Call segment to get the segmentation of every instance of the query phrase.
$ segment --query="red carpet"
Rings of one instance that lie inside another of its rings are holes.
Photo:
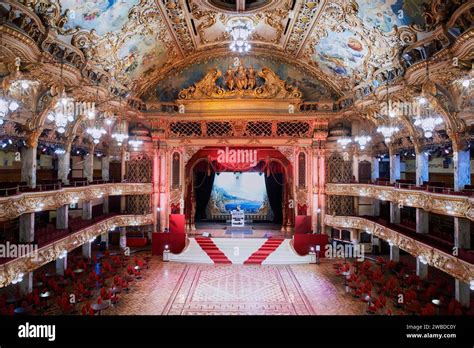
[[[200,246],[208,255],[213,261],[214,263],[225,264],[232,264],[231,260],[229,260],[225,254],[220,250],[217,247],[211,239],[212,238],[200,237],[195,237],[196,242],[200,245]]]
[[[263,261],[272,253],[277,249],[284,240],[283,238],[269,238],[264,244],[245,261],[244,264],[262,264]]]

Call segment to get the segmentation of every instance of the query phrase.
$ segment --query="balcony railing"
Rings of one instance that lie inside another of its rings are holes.
[[[435,267],[456,278],[468,283],[474,279],[474,265],[451,254],[429,245],[422,242],[382,224],[361,217],[345,216],[337,216],[325,215],[325,224],[334,228],[351,229],[355,229],[362,230],[380,238],[416,257],[423,257],[429,265]]]
[[[95,224],[86,227],[80,230],[39,248],[34,252],[19,257],[0,265],[0,287],[6,286],[19,277],[20,273],[26,274],[48,263],[57,259],[62,253],[70,251],[79,247],[88,241],[93,239],[102,234],[117,227],[132,226],[140,226],[153,224],[153,213],[146,215],[118,215],[110,217]]]
[[[107,184],[99,184],[87,186],[67,187],[63,187],[57,190],[44,191],[24,192],[11,197],[0,197],[0,221],[3,221],[15,218],[22,214],[50,210],[54,210],[61,206],[108,196],[125,195],[144,195],[152,193],[152,184],[146,183],[117,183],[113,184],[109,183]]]
[[[452,190],[435,186],[419,187],[414,185],[401,183],[396,184],[382,183],[376,184],[359,184],[357,183],[343,184],[330,183],[326,184],[326,194],[330,195],[334,195],[375,198],[386,201],[395,202],[404,206],[419,208],[438,214],[466,218],[474,221],[474,198],[467,192],[445,191]]]

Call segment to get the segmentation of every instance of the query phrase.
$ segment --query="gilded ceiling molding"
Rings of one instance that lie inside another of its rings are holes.
[[[300,3],[293,20],[293,25],[285,43],[285,51],[293,56],[297,56],[308,34],[308,31],[312,28],[312,24],[318,19],[322,10],[326,5],[326,1],[316,0],[305,0]]]
[[[185,57],[195,51],[196,48],[191,31],[186,20],[186,13],[183,5],[181,1],[177,0],[163,0],[158,2],[168,22],[171,27],[181,51],[183,57]]]
[[[325,215],[324,221],[327,226],[346,229],[355,229],[367,231],[380,238],[389,242],[412,255],[416,257],[423,257],[427,261],[429,265],[435,267],[448,274],[467,283],[474,279],[474,266],[466,261],[416,240],[391,229],[387,227],[363,218],[348,216],[337,216]]]
[[[52,243],[40,248],[35,252],[31,253],[26,256],[20,257],[0,265],[0,287],[5,287],[18,277],[20,273],[26,274],[33,271],[46,264],[59,258],[64,251],[69,252],[79,247],[88,241],[104,233],[117,227],[128,226],[140,226],[153,224],[153,213],[146,215],[124,215],[114,216],[98,223],[80,230]]]
[[[65,187],[59,190],[51,191],[25,192],[11,197],[0,197],[0,221],[4,221],[13,219],[23,214],[49,210],[54,210],[62,206],[67,205],[81,201],[86,201],[98,198],[104,196],[127,195],[144,195],[153,193],[151,184],[145,183],[115,183],[111,184],[106,184],[76,187]]]
[[[386,186],[354,183],[348,184],[342,184],[328,183],[326,186],[326,191],[328,195],[362,197],[368,197],[396,203],[405,206],[423,209],[423,210],[442,215],[452,216],[465,218],[474,221],[474,199],[469,197],[444,194],[429,192],[421,190],[396,188],[392,186]]]

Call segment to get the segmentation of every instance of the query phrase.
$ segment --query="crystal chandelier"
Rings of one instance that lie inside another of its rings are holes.
[[[359,136],[355,137],[355,141],[359,144],[361,150],[364,150],[366,146],[371,139],[371,137],[370,136],[362,135],[363,136]]]
[[[337,140],[337,143],[341,145],[343,149],[345,149],[347,145],[351,143],[352,141],[353,140],[349,137],[343,137],[345,138],[341,138]]]
[[[124,133],[113,133],[112,136],[117,142],[117,143],[118,146],[122,146],[123,142],[128,138],[128,135]]]
[[[399,131],[399,128],[395,126],[380,126],[377,128],[377,132],[381,133],[383,135],[385,143],[387,144],[390,143],[392,135]]]
[[[433,116],[430,112],[429,115],[426,117],[419,116],[415,118],[414,125],[418,127],[422,128],[425,137],[430,139],[433,135],[434,129],[439,125],[443,123],[443,119],[442,118],[438,116]]]
[[[129,140],[128,143],[133,147],[134,151],[137,151],[139,147],[143,144],[143,141],[141,140],[135,139],[131,139],[133,140]]]
[[[54,122],[59,133],[64,133],[68,122],[74,122],[73,107],[70,106],[73,105],[73,100],[66,95],[65,91],[63,91],[60,98],[54,107],[54,109],[48,113],[47,118],[49,121]]]
[[[241,53],[249,51],[251,47],[248,41],[248,38],[253,29],[253,24],[251,20],[247,18],[240,17],[236,17],[231,19],[227,22],[226,31],[230,33],[232,39],[231,43],[229,47],[233,52],[237,52]]]
[[[106,134],[106,132],[104,128],[100,127],[91,127],[87,129],[87,133],[91,135],[95,144],[98,144],[100,141],[100,137],[101,139],[102,135]]]
[[[61,87],[60,97],[55,105],[53,110],[48,113],[47,118],[49,121],[54,122],[59,133],[64,133],[66,129],[68,122],[74,122],[74,100],[67,96],[64,85]],[[62,84],[63,78],[63,63],[61,63],[60,80]]]
[[[9,101],[8,99],[0,97],[0,124],[1,126],[4,122],[3,118],[7,116],[10,112],[14,112],[15,111],[19,108],[19,104],[14,100]]]

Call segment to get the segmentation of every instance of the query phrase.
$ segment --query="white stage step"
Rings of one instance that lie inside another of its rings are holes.
[[[215,245],[231,260],[233,264],[242,264],[268,240],[265,238],[211,238]],[[285,239],[276,250],[267,257],[262,264],[303,264],[310,263],[310,256],[299,256],[292,248],[290,244],[291,239]],[[187,247],[181,254],[174,254],[170,253],[170,261],[190,263],[212,264],[213,262],[206,252],[201,248],[194,238],[189,238]]]

